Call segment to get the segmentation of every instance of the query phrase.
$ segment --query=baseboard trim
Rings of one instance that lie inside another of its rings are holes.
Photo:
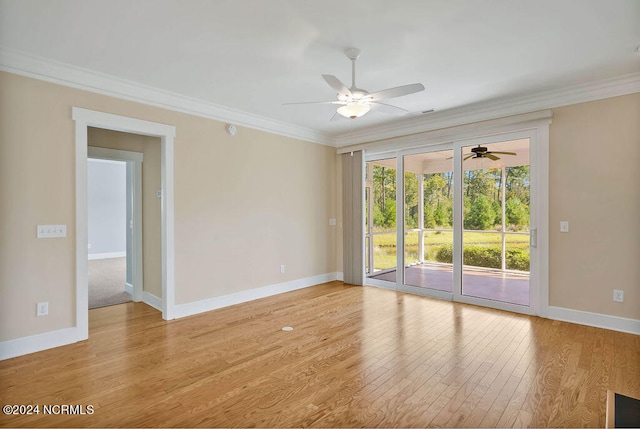
[[[126,251],[124,252],[118,252],[102,253],[88,254],[88,260],[93,260],[106,259],[117,258],[126,257]]]
[[[10,359],[11,358],[70,344],[87,339],[85,338],[77,327],[71,327],[58,330],[0,342],[0,360]]]
[[[175,318],[179,318],[197,314],[242,303],[304,288],[336,280],[338,277],[338,273],[334,272],[325,274],[262,287],[208,299],[185,304],[179,304],[174,306],[174,314]]]
[[[143,294],[143,299],[142,301],[146,304],[160,311],[162,311],[162,299],[148,292],[144,291]]]
[[[129,293],[133,298],[134,295],[134,290],[133,285],[129,284],[130,283],[125,283],[125,292]]]
[[[640,320],[625,318],[614,316],[571,309],[559,307],[548,306],[546,316],[551,319],[585,325],[639,335],[640,335]]]

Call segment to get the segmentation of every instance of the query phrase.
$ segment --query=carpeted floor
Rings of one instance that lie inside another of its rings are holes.
[[[126,258],[112,258],[108,259],[88,260],[88,266],[89,288],[89,309],[102,307],[119,304],[132,301],[132,296],[125,291],[126,275]]]

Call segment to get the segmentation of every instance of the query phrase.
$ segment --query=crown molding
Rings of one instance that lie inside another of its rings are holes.
[[[640,73],[634,73],[615,78],[568,87],[562,89],[542,92],[524,96],[507,98],[472,104],[460,107],[432,113],[417,118],[385,125],[375,126],[336,137],[336,144],[337,148],[414,134],[461,125],[554,108],[574,104],[636,93],[640,92]]]
[[[0,70],[11,73],[87,91],[197,116],[293,138],[335,147],[335,140],[326,134],[307,128],[294,125],[208,102],[157,88],[118,78],[91,70],[66,64],[8,49],[0,48]]]

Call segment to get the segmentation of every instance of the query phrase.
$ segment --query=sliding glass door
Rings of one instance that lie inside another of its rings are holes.
[[[463,185],[462,193],[463,215],[462,295],[524,306],[530,306],[529,276],[530,258],[530,189],[529,138],[495,143],[462,147]]]
[[[531,271],[535,258],[535,212],[535,183],[531,158],[532,137],[525,131],[508,135],[448,143],[430,147],[396,152],[396,156],[377,159],[369,155],[366,165],[366,195],[365,267],[368,283],[410,292],[527,313],[536,313],[530,306],[537,291],[532,288]]]

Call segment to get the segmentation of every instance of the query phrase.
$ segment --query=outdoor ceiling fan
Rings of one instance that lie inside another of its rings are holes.
[[[478,147],[471,148],[472,153],[464,157],[463,160],[465,161],[472,158],[474,159],[481,158],[488,158],[494,161],[501,159],[494,154],[497,154],[514,156],[518,154],[513,152],[493,151],[488,151],[487,147],[484,147],[478,144]]]
[[[345,53],[352,63],[352,85],[348,89],[335,75],[323,74],[322,76],[326,83],[332,88],[337,91],[337,100],[333,101],[286,103],[284,105],[311,104],[329,104],[340,105],[336,113],[346,118],[354,119],[362,116],[369,112],[372,107],[388,113],[397,113],[404,114],[409,112],[399,107],[380,102],[383,100],[394,98],[419,92],[425,89],[424,85],[417,83],[390,88],[372,93],[357,87],[355,81],[355,64],[360,55],[360,50],[355,48],[347,48]]]

